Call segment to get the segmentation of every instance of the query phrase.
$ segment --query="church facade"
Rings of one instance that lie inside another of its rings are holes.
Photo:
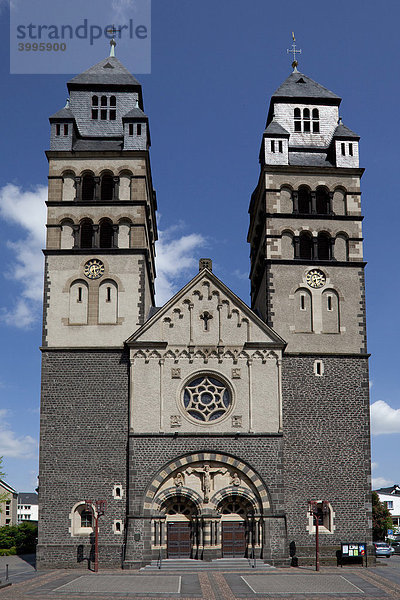
[[[251,309],[213,274],[211,260],[201,258],[197,275],[161,308],[155,307],[154,297],[157,200],[151,178],[149,120],[144,111],[141,85],[113,55],[68,82],[69,103],[50,118],[49,185],[45,267],[39,496],[40,510],[38,561],[39,567],[76,566],[93,559],[95,518],[99,516],[99,565],[137,568],[160,558],[211,560],[222,558],[256,558],[275,565],[288,565],[295,544],[300,564],[312,559],[317,518],[323,552],[329,560],[343,541],[371,541],[369,406],[362,243],[358,136],[339,121],[339,97],[295,69],[272,97],[260,153],[260,177],[250,203]],[[309,502],[314,501],[314,516],[309,512]]]

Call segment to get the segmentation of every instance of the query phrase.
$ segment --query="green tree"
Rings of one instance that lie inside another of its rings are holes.
[[[393,524],[391,514],[386,505],[380,501],[378,494],[374,490],[372,493],[372,508],[373,530],[373,541],[384,541],[387,535],[387,530],[393,528]]]

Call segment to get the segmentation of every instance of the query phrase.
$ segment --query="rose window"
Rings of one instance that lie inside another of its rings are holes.
[[[214,421],[224,416],[230,408],[231,402],[231,395],[229,390],[223,382],[211,376],[201,376],[189,382],[184,389],[183,403],[186,410],[190,416],[201,422],[209,422]]]

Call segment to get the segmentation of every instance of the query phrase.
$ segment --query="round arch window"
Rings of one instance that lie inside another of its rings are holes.
[[[226,383],[214,375],[206,374],[191,379],[185,386],[183,392],[183,406],[186,413],[195,420],[201,423],[213,423],[225,416],[232,406],[232,394]]]

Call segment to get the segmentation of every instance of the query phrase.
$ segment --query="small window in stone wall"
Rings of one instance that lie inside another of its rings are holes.
[[[313,366],[315,376],[323,376],[324,374],[324,364],[322,360],[315,360],[314,363],[314,368]]]
[[[142,126],[139,122],[139,124],[137,124],[137,134],[139,137],[142,133]]]
[[[88,510],[85,502],[81,501],[74,505],[71,512],[69,516],[70,522],[69,533],[73,536],[90,536],[93,532],[93,514],[92,510]]]
[[[271,152],[274,153],[275,153],[275,141],[273,140],[271,140]]]
[[[129,136],[133,136],[134,134],[134,127],[133,123],[130,123],[129,126]]]
[[[318,519],[318,526],[320,534],[330,534],[334,533],[335,527],[334,520],[335,514],[331,505],[330,502],[326,502],[321,501],[317,501],[317,513],[314,517],[308,510],[307,515],[307,525],[306,529],[309,534],[315,534],[316,526],[316,519]]]
[[[113,530],[114,534],[118,535],[123,533],[123,521],[118,519],[113,521]]]
[[[349,155],[352,156],[353,156],[353,144],[351,143],[349,143]]]
[[[60,136],[61,132],[61,126],[60,124],[56,124],[56,136]]]
[[[278,142],[279,153],[283,153],[283,142],[281,141]]]
[[[112,493],[114,499],[120,499],[122,498],[124,493],[123,488],[121,484],[115,484],[113,488]]]

